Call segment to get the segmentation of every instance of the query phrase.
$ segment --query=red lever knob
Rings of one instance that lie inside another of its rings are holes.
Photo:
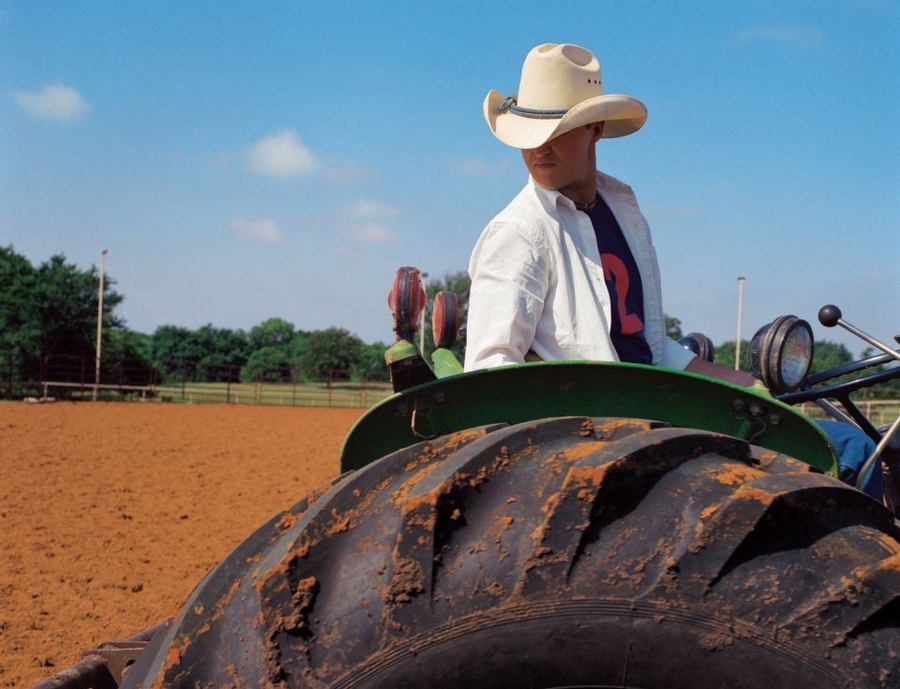
[[[394,330],[398,337],[409,340],[413,340],[419,326],[421,318],[426,302],[426,294],[420,276],[420,271],[413,267],[401,267],[397,271],[393,285],[388,296],[388,303],[394,318]]]

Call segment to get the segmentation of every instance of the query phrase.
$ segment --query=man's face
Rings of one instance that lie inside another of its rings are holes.
[[[564,191],[571,186],[586,182],[593,184],[595,169],[595,158],[594,147],[602,132],[601,124],[578,127],[549,141],[536,149],[525,149],[521,151],[526,167],[537,184],[546,189]]]

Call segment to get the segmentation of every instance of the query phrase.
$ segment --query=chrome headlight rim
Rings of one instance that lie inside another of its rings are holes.
[[[796,390],[809,373],[814,353],[814,339],[812,329],[808,322],[793,315],[786,315],[778,318],[762,328],[754,335],[750,345],[751,370],[771,392],[779,394]]]
[[[695,354],[699,358],[708,362],[714,362],[715,348],[711,339],[707,336],[701,333],[691,332],[679,339],[678,342],[681,346]]]

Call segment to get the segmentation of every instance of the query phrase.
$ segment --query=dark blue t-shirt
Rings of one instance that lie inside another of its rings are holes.
[[[641,277],[636,262],[614,215],[598,193],[596,206],[584,211],[591,219],[600,253],[606,283],[612,303],[612,321],[610,335],[620,361],[652,364],[652,352],[644,335],[644,303]]]

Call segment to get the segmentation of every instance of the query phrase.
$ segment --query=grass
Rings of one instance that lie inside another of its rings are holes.
[[[333,381],[306,383],[193,383],[162,385],[127,390],[115,385],[105,386],[99,392],[99,398],[105,400],[144,399],[168,402],[269,405],[284,406],[337,407],[369,408],[392,394],[391,385],[386,382],[364,381]],[[900,400],[858,400],[858,405],[875,426],[891,423],[900,415]],[[48,394],[60,393],[69,399],[93,399],[93,386],[84,386],[51,388]],[[802,412],[815,419],[829,418],[825,411],[813,403],[806,403],[798,407]]]
[[[130,389],[125,389],[115,386],[107,386],[98,391],[98,398],[106,400],[123,400],[132,399],[191,403],[245,404],[287,406],[369,408],[393,393],[389,383],[343,381],[338,383],[220,383],[189,383]],[[64,388],[67,399],[93,399],[93,386]]]
[[[900,415],[900,400],[876,400],[857,400],[856,404],[876,427],[891,423]],[[826,419],[831,418],[826,412],[817,405],[810,402],[797,406],[802,412],[815,419]]]

